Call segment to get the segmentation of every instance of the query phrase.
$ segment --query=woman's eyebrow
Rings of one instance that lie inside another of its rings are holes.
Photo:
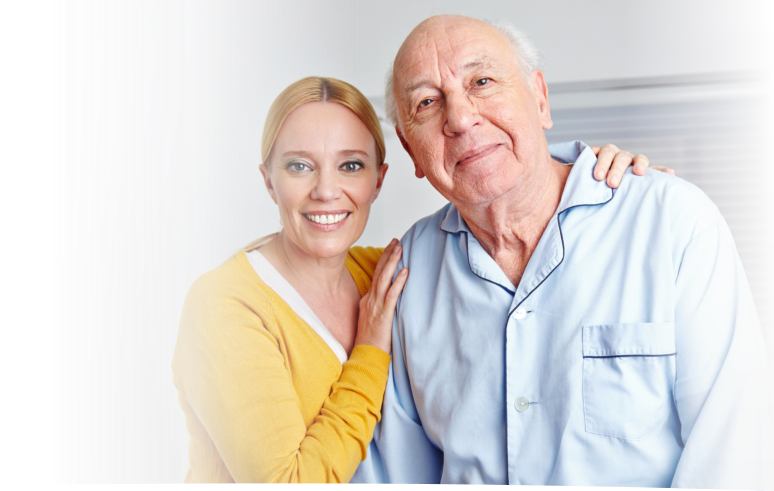
[[[338,155],[347,156],[359,156],[363,158],[367,158],[369,157],[368,153],[365,152],[360,150],[341,150]]]
[[[311,158],[312,156],[309,152],[298,150],[291,150],[282,154],[281,158],[284,159],[292,157],[302,157]]]
[[[293,157],[303,157],[312,159],[314,155],[309,152],[301,150],[291,150],[282,154],[281,158],[285,159]],[[369,154],[365,151],[354,149],[345,149],[336,153],[340,156],[359,156],[363,158],[368,158]]]

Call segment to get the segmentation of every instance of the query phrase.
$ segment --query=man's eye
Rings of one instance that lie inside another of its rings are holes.
[[[487,84],[487,83],[491,80],[487,78],[483,78],[478,80],[474,83],[478,86],[483,86]]]
[[[420,107],[426,107],[432,103],[434,101],[431,99],[425,99],[420,102]]]
[[[354,172],[364,167],[362,163],[357,161],[352,161],[342,164],[341,169],[347,172]]]

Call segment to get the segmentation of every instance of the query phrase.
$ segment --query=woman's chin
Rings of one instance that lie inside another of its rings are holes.
[[[335,258],[346,254],[353,244],[348,241],[326,241],[323,243],[318,243],[320,242],[310,244],[305,248],[307,253],[311,256],[316,258],[323,259]]]
[[[323,259],[339,257],[346,254],[362,234],[364,227],[356,227],[360,224],[356,221],[352,222],[348,216],[343,222],[332,224],[320,224],[307,220],[303,221],[295,234],[289,234],[291,240],[311,257]],[[361,228],[357,234],[355,228]]]

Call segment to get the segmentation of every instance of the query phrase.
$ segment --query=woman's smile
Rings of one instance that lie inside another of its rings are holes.
[[[344,226],[346,219],[353,213],[349,212],[339,212],[335,211],[333,212],[320,212],[302,213],[304,217],[308,220],[313,228],[324,231],[332,231]]]

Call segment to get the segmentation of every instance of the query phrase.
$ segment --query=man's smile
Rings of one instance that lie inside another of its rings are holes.
[[[457,162],[456,165],[467,165],[490,156],[501,148],[502,144],[496,143],[477,147],[464,153]]]

